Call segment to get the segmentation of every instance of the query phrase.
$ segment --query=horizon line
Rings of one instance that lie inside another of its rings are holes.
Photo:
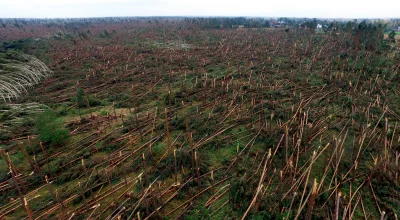
[[[226,15],[203,15],[205,16],[199,15],[179,15],[173,16],[159,15],[150,15],[148,16],[104,16],[82,17],[0,17],[0,19],[35,19],[39,20],[54,19],[86,19],[109,18],[237,18],[241,17],[250,18],[259,18],[268,19],[281,18],[304,19],[344,19],[348,20],[363,19],[370,19],[368,20],[377,19],[400,19],[400,15],[399,17],[310,17],[292,16],[294,17],[288,16],[262,16],[240,15],[236,15],[232,16]]]

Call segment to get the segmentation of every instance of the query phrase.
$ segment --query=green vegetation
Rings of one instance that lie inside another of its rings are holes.
[[[61,146],[66,143],[69,137],[69,131],[63,127],[63,120],[57,116],[55,112],[51,110],[45,110],[44,112],[38,115],[35,121],[35,127],[36,131],[39,136],[39,138],[41,141],[50,143],[50,145],[55,146]]]

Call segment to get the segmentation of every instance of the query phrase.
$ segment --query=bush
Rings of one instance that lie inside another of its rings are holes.
[[[87,101],[89,101],[89,104],[91,107],[100,106],[104,104],[101,100],[94,97],[90,95],[86,95],[85,90],[81,88],[78,88],[77,91],[76,96],[71,97],[71,101],[77,103],[78,103],[79,107],[82,108],[88,107]]]
[[[68,140],[69,136],[69,131],[65,128],[63,126],[63,122],[60,117],[59,119],[57,116],[55,112],[51,110],[47,110],[40,114],[39,114],[35,121],[35,125],[36,131],[39,136],[39,139],[44,142],[49,142],[51,145],[56,146],[60,146],[66,142]]]
[[[77,93],[76,100],[77,98],[77,104],[78,102],[79,107],[86,107],[85,92],[82,88],[78,88]]]

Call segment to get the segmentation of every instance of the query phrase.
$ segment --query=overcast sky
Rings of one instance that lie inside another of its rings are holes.
[[[49,18],[82,17],[137,16],[246,16],[269,17],[283,17],[338,18],[379,18],[400,17],[400,0],[332,0],[328,1],[314,0],[214,0],[110,0],[0,0],[0,18]]]

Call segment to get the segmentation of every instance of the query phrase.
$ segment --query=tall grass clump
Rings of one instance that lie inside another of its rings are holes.
[[[25,54],[21,54],[16,52],[9,52],[0,54],[0,100],[5,101],[3,102],[10,101],[12,99],[20,97],[22,93],[27,91],[27,88],[31,87],[39,83],[43,78],[47,77],[52,74],[52,71],[42,62],[36,58]]]

